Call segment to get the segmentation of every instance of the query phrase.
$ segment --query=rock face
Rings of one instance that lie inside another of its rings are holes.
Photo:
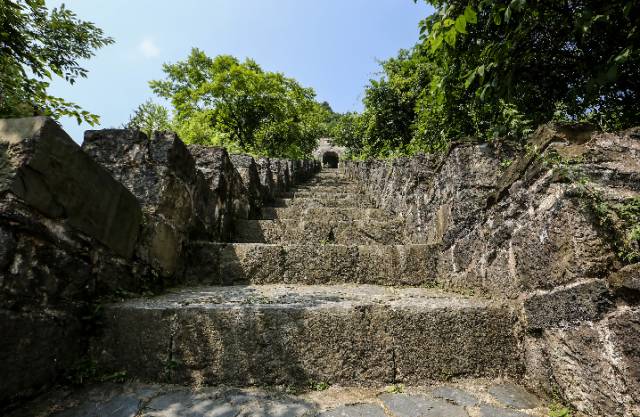
[[[533,387],[559,393],[585,415],[630,416],[640,413],[637,396],[637,350],[632,341],[638,339],[637,313],[638,289],[633,275],[638,273],[637,264],[620,269],[623,262],[628,262],[640,242],[633,240],[633,227],[637,227],[638,209],[640,198],[640,145],[637,129],[616,134],[595,133],[581,126],[569,127],[543,126],[533,135],[529,151],[520,153],[510,149],[471,145],[454,146],[446,155],[402,158],[389,163],[383,161],[349,162],[344,169],[347,175],[355,179],[376,198],[376,204],[407,220],[406,237],[416,242],[424,241],[441,247],[437,262],[437,279],[444,287],[470,289],[492,296],[521,300],[523,310],[523,324],[528,330],[525,337],[528,381]],[[619,258],[615,255],[626,251],[627,255]]]
[[[19,397],[32,395],[44,386],[54,382],[59,373],[72,368],[84,349],[83,325],[79,317],[86,314],[92,299],[119,289],[135,289],[144,278],[135,279],[129,264],[138,238],[142,211],[135,197],[94,161],[50,118],[36,117],[0,121],[0,335],[0,401],[6,404]]]

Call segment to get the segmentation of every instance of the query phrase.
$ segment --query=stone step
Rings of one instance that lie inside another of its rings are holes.
[[[375,286],[308,286],[271,285],[265,286],[202,287],[178,290],[159,297],[130,300],[105,307],[103,333],[93,340],[91,350],[101,372],[126,372],[127,377],[150,382],[159,381],[184,384],[287,385],[299,386],[318,380],[331,384],[410,383],[447,380],[453,377],[491,377],[520,374],[521,370],[518,336],[515,330],[516,315],[509,305],[421,288],[394,289]]]
[[[288,243],[325,244],[330,243],[344,245],[369,245],[373,244],[392,245],[405,243],[402,233],[402,220],[378,221],[333,221],[316,218],[308,221],[292,220],[259,220],[237,221],[235,226],[236,230],[233,242],[246,243]]]
[[[322,219],[328,221],[346,221],[365,220],[386,221],[396,218],[383,210],[374,208],[349,208],[327,207],[308,208],[298,207],[264,207],[262,210],[262,219],[268,220],[271,219]]]
[[[301,191],[336,192],[352,192],[356,193],[362,191],[362,188],[352,183],[348,185],[341,186],[321,185],[309,185],[308,183],[304,183],[291,188],[290,190],[294,192]]]
[[[284,283],[307,284],[360,283],[394,286],[433,286],[437,280],[436,261],[440,250],[438,246],[422,244],[400,245],[367,245],[301,244],[223,243],[200,242],[191,244],[184,259],[186,267],[185,280],[190,283],[213,284],[261,284]]]
[[[335,189],[340,188],[353,189],[357,186],[351,181],[326,180],[318,181],[314,181],[312,180],[304,183],[307,188],[331,188]]]
[[[313,184],[322,184],[326,185],[334,183],[338,183],[352,186],[357,184],[353,181],[343,176],[337,175],[319,175],[321,174],[315,176],[309,180],[305,182],[306,185]]]
[[[280,193],[279,198],[322,198],[326,197],[333,198],[344,198],[356,195],[359,196],[365,196],[364,192],[354,191],[349,191],[339,188],[333,188],[318,187],[302,190],[291,190],[287,192]]]
[[[316,207],[357,207],[370,208],[374,206],[371,200],[368,196],[360,194],[350,194],[345,196],[326,195],[314,197],[279,198],[275,200],[273,205],[276,207],[303,207],[307,208]]]
[[[12,411],[4,417],[32,417],[50,415],[46,410],[57,410],[55,417],[241,417],[410,417],[419,416],[452,417],[545,417],[559,415],[545,406],[554,402],[534,395],[521,386],[500,378],[492,379],[480,378],[423,386],[397,386],[396,392],[388,392],[393,386],[331,386],[323,381],[311,381],[296,394],[285,392],[280,387],[187,387],[175,384],[154,384],[131,381],[118,384],[108,383],[93,384],[89,387],[55,390],[39,397],[17,410]]]

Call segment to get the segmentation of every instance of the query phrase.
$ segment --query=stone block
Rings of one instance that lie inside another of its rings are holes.
[[[248,218],[257,218],[263,205],[263,190],[261,185],[260,174],[254,158],[248,155],[238,154],[231,154],[230,158],[233,165],[241,177],[244,187],[246,191],[249,204],[249,209]]]
[[[8,191],[49,218],[61,222],[96,239],[122,257],[130,258],[137,240],[141,218],[140,206],[133,195],[79,147],[52,119],[45,117],[0,120],[0,192]]]
[[[524,302],[524,311],[526,318],[526,324],[529,329],[542,329],[561,326],[570,326],[586,321],[599,320],[612,306],[611,295],[604,280],[597,279],[557,288],[551,291],[538,292],[527,296]]]

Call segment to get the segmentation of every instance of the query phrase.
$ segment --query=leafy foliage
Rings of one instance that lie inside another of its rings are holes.
[[[168,78],[150,82],[152,89],[159,96],[170,100],[174,109],[174,124],[181,137],[188,142],[205,144],[229,146],[245,152],[270,156],[299,158],[310,154],[317,145],[317,140],[326,128],[325,122],[330,110],[315,101],[315,92],[311,89],[300,86],[298,82],[279,73],[263,71],[255,61],[248,59],[244,62],[225,54],[212,59],[199,49],[193,49],[187,60],[172,64],[164,64],[163,69]]]
[[[79,60],[92,58],[95,50],[114,42],[111,38],[104,36],[103,31],[90,22],[79,20],[75,14],[63,5],[50,11],[46,8],[44,0],[0,0],[0,117],[18,117],[42,114],[54,117],[69,116],[75,117],[79,123],[85,121],[92,125],[97,124],[98,116],[85,111],[81,107],[62,98],[51,96],[46,92],[54,76],[60,77],[73,85],[78,78],[87,77],[87,70],[79,65]]]
[[[420,40],[411,51],[400,51],[398,56],[382,63],[382,78],[371,81],[365,92],[365,109],[359,116],[348,115],[334,135],[338,141],[351,147],[353,153],[361,156],[388,157],[399,153],[432,152],[445,150],[451,141],[471,137],[481,140],[521,140],[537,125],[561,118],[568,121],[589,121],[606,130],[621,129],[640,123],[640,109],[637,105],[640,91],[640,3],[628,0],[597,1],[593,0],[530,1],[520,0],[425,0],[435,7],[435,12],[420,23]],[[359,140],[341,135],[356,131],[362,127]],[[354,126],[345,129],[347,122]]]
[[[139,106],[134,112],[129,121],[125,126],[126,128],[139,130],[145,133],[149,138],[154,131],[171,130],[171,122],[168,110],[164,106],[154,103],[150,100],[148,100]]]

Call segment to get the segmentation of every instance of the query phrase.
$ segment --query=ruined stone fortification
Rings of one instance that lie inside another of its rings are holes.
[[[304,385],[314,380],[346,385],[417,384],[473,378],[508,378],[547,398],[557,397],[587,416],[640,416],[640,326],[637,242],[626,240],[629,206],[640,197],[640,142],[638,130],[606,135],[581,128],[539,128],[526,151],[486,145],[457,144],[445,155],[344,163],[342,171],[320,170],[319,162],[278,160],[227,154],[224,149],[184,145],[174,133],[156,133],[151,139],[140,133],[123,130],[88,131],[81,149],[49,118],[0,121],[0,269],[0,370],[0,399],[5,405],[27,398],[76,372],[80,358],[98,375],[124,374],[143,381],[198,385]],[[465,407],[454,402],[438,405],[451,416],[540,415],[538,400],[502,411],[477,402]]]

